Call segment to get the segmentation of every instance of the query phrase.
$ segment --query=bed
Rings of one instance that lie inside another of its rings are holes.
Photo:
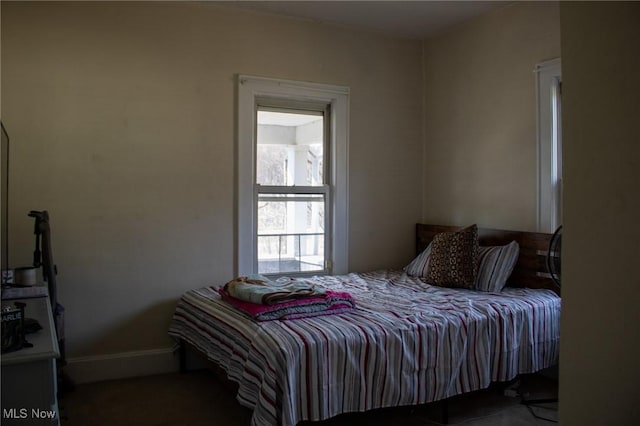
[[[409,276],[404,270],[387,270],[310,278],[318,287],[350,292],[358,304],[355,309],[347,313],[286,321],[255,322],[222,300],[215,286],[187,291],[179,302],[171,322],[169,334],[186,346],[194,348],[221,369],[229,380],[237,385],[237,401],[252,410],[251,425],[294,425],[302,421],[318,421],[349,412],[360,412],[378,408],[422,404],[446,399],[452,396],[488,387],[491,383],[511,380],[520,374],[532,373],[557,364],[559,351],[560,296],[546,273],[544,259],[550,234],[478,229],[480,245],[500,245],[517,240],[520,250],[516,265],[504,290],[492,293],[428,285],[421,277]],[[454,230],[453,227],[418,224],[416,228],[416,251],[421,254],[437,234]]]

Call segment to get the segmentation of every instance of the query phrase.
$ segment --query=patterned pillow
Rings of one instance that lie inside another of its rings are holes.
[[[475,289],[488,292],[500,292],[504,287],[516,264],[519,253],[519,244],[515,241],[504,246],[484,247],[479,247],[478,255],[479,265]]]
[[[473,289],[475,286],[478,267],[478,234],[476,225],[472,225],[459,231],[438,234],[433,238],[430,258],[426,281],[431,284],[444,287],[457,287]]]
[[[421,254],[420,254],[408,265],[403,270],[410,276],[426,278],[427,274],[431,252],[431,242]]]

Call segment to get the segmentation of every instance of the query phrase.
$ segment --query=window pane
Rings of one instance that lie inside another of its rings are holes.
[[[297,111],[285,112],[264,111],[258,110],[257,115],[256,183],[263,185],[304,186],[319,186],[323,185],[324,127],[324,119],[322,113]]]
[[[325,239],[324,220],[325,198],[324,194],[261,194],[258,198],[258,273],[278,273],[324,271],[325,253],[324,245]]]

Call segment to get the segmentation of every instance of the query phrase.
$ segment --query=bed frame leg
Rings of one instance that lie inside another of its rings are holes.
[[[187,372],[186,365],[186,346],[185,341],[181,339],[180,338],[178,352],[179,350],[179,365],[180,373],[183,374]]]
[[[443,424],[447,424],[449,423],[448,412],[448,398],[443,400],[442,401],[441,407],[442,409],[442,414],[441,412],[442,418],[442,422]]]

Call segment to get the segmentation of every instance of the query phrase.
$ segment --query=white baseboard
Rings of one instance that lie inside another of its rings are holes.
[[[103,355],[67,358],[67,364],[63,371],[77,384],[141,376],[169,373],[179,371],[179,358],[177,353],[173,354],[173,348],[162,348],[158,349]]]

